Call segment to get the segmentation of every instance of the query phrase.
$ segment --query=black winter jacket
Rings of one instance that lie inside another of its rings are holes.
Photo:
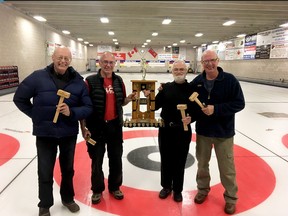
[[[69,106],[71,114],[69,117],[61,114],[59,115],[57,123],[53,123],[53,120],[59,99],[57,92],[58,90],[52,77],[52,73],[54,72],[54,67],[53,63],[43,69],[35,71],[24,79],[17,88],[13,100],[16,106],[24,113],[32,119],[33,125],[33,135],[44,137],[54,137],[58,138],[63,137],[77,135],[79,130],[78,120],[85,119],[92,111],[92,103],[88,93],[87,87],[82,76],[71,67],[69,67],[66,73],[70,73],[71,79],[63,89],[71,94],[71,96],[63,101]],[[29,100],[33,98],[33,101]]]
[[[210,116],[203,114],[199,105],[197,109],[196,132],[197,134],[209,137],[227,138],[231,137],[235,135],[235,114],[245,108],[245,102],[242,90],[239,81],[232,74],[224,72],[221,67],[217,67],[219,74],[215,80],[214,85],[210,93],[206,89],[204,85],[206,77],[206,73],[204,71],[191,81],[191,83],[193,90],[199,93],[198,99],[203,103],[207,105],[214,105],[214,114]]]

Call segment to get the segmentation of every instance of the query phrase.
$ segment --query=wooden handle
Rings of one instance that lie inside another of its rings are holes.
[[[53,123],[57,123],[58,118],[60,111],[58,108],[59,108],[59,105],[63,103],[64,99],[64,97],[60,97],[56,110],[53,121]]]
[[[204,108],[204,105],[200,102],[198,98],[195,98],[195,102],[202,108]]]
[[[87,142],[91,144],[91,145],[95,145],[96,143],[96,141],[89,137],[87,140]]]
[[[182,118],[183,118],[187,117],[185,115],[185,111],[181,109],[180,112],[181,110],[181,114]],[[184,131],[188,131],[188,126],[183,122]]]

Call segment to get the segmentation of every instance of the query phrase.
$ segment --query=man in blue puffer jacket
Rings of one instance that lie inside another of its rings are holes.
[[[40,202],[38,203],[39,211],[39,216],[50,216],[49,208],[54,204],[53,193],[53,173],[58,147],[60,151],[59,159],[62,175],[60,190],[61,199],[63,204],[72,212],[76,212],[80,209],[74,200],[74,192],[73,183],[74,169],[73,167],[76,142],[79,128],[78,121],[87,117],[92,113],[92,103],[88,93],[87,88],[82,76],[77,72],[70,65],[72,58],[71,51],[66,47],[60,47],[55,49],[55,51],[52,56],[53,63],[43,69],[35,71],[23,80],[16,91],[13,100],[16,106],[24,113],[32,119],[33,125],[33,133],[36,137],[36,142],[38,161],[38,173],[39,195]],[[70,93],[70,98],[65,98],[64,102],[57,106],[59,99],[57,92],[60,89]],[[53,124],[53,119],[57,108],[60,112],[57,122]],[[30,99],[33,99],[32,103]]]

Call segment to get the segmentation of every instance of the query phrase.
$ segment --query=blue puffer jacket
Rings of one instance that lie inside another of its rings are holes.
[[[239,82],[232,74],[224,72],[221,67],[217,67],[219,74],[215,80],[214,85],[210,93],[206,89],[204,85],[206,75],[205,71],[192,80],[191,84],[193,88],[193,90],[199,93],[198,99],[203,103],[207,105],[214,105],[214,112],[212,116],[208,116],[203,113],[198,105],[193,116],[196,116],[196,132],[197,134],[209,137],[227,138],[231,137],[235,135],[235,113],[241,111],[245,106],[245,102],[242,90]]]
[[[32,119],[33,125],[33,135],[44,137],[54,137],[58,138],[63,137],[77,135],[79,129],[78,124],[78,120],[84,119],[92,113],[92,103],[90,97],[89,97],[87,88],[82,76],[71,67],[69,67],[67,72],[73,77],[63,89],[71,94],[69,98],[63,101],[69,106],[71,113],[69,117],[65,116],[60,113],[58,119],[57,123],[53,123],[53,120],[59,99],[57,92],[58,90],[52,78],[52,74],[54,70],[53,64],[52,64],[43,69],[35,71],[24,79],[17,88],[13,100],[16,106],[24,113]],[[34,100],[31,102],[31,98]]]

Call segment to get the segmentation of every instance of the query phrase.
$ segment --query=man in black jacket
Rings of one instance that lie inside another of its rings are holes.
[[[239,81],[231,74],[223,71],[222,67],[218,67],[219,59],[216,53],[212,50],[208,50],[203,53],[201,61],[204,71],[191,82],[194,91],[199,94],[198,99],[205,105],[203,109],[198,108],[196,123],[196,156],[198,163],[197,177],[196,177],[198,192],[194,198],[194,202],[200,204],[204,202],[210,190],[210,182],[209,163],[213,146],[215,151],[219,169],[221,182],[225,190],[223,195],[226,203],[224,209],[225,213],[230,214],[234,214],[236,207],[238,187],[236,181],[236,174],[234,162],[233,139],[235,132],[235,113],[241,111],[245,106],[244,96]]]
[[[60,151],[59,159],[62,177],[60,188],[60,193],[63,205],[67,207],[72,212],[76,212],[80,209],[74,200],[74,194],[73,181],[74,171],[73,167],[76,142],[79,129],[79,125],[78,121],[87,117],[92,111],[92,104],[85,83],[79,73],[74,70],[70,65],[72,59],[71,52],[67,47],[60,47],[55,49],[55,51],[52,56],[53,63],[45,68],[34,72],[27,77],[21,82],[16,91],[13,100],[16,106],[29,117],[33,120],[33,133],[36,137],[37,156],[38,164],[39,204],[38,202],[39,212],[39,216],[50,216],[49,208],[54,204],[53,193],[53,173],[58,147]],[[70,93],[70,97],[65,99],[64,102],[57,106],[59,99],[57,92],[60,89]],[[53,119],[57,108],[60,113],[57,122],[53,124]],[[33,103],[30,101],[32,97]]]
[[[168,197],[173,190],[173,198],[175,202],[181,202],[183,199],[182,194],[184,179],[185,165],[190,145],[192,132],[190,127],[192,112],[191,102],[189,101],[189,97],[192,93],[191,88],[186,79],[187,71],[187,67],[184,60],[176,60],[172,67],[172,73],[174,80],[173,82],[169,82],[162,84],[155,99],[155,110],[162,108],[160,115],[164,122],[164,127],[159,127],[158,140],[161,163],[161,186],[163,187],[159,194],[159,198],[164,199]],[[186,113],[186,117],[182,118],[180,110],[178,110],[177,105],[187,105]],[[149,90],[144,90],[144,95],[149,96]],[[188,127],[185,131],[183,124]]]
[[[120,200],[124,198],[124,193],[119,189],[122,184],[122,169],[123,139],[123,133],[122,129],[123,123],[123,111],[122,107],[130,102],[136,94],[136,92],[131,94],[126,97],[126,93],[125,86],[121,77],[117,75],[113,72],[115,64],[115,56],[110,52],[104,52],[100,59],[99,64],[101,68],[97,74],[90,75],[85,79],[88,86],[90,96],[94,107],[92,115],[81,122],[81,128],[83,137],[86,139],[91,136],[97,143],[93,146],[87,142],[88,152],[92,161],[91,170],[91,189],[93,192],[91,199],[93,204],[97,204],[101,201],[102,193],[105,190],[104,175],[102,168],[103,160],[107,145],[107,150],[109,161],[108,189],[115,199]]]

